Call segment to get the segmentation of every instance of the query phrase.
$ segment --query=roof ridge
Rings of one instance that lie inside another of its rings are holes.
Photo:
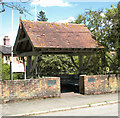
[[[40,21],[36,21],[24,20],[21,19],[21,22],[26,22],[39,23],[43,23],[52,24],[56,24],[61,25],[61,24],[65,25],[63,24],[68,25],[72,25],[85,26],[85,24],[81,24],[69,23],[64,23],[56,22],[52,22]]]

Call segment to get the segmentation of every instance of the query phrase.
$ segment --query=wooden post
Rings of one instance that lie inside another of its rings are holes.
[[[32,67],[30,71],[32,71],[36,68],[37,60],[38,60],[38,56],[35,56],[35,57]]]
[[[79,60],[79,75],[83,74],[82,73],[83,65],[83,55],[80,55],[78,56]]]
[[[13,80],[13,76],[12,69],[12,62],[10,60],[10,79]]]
[[[26,63],[24,58],[23,56],[23,60],[24,68],[24,78],[26,81]]]
[[[27,76],[29,74],[32,67],[32,58],[33,57],[29,56],[27,58]]]

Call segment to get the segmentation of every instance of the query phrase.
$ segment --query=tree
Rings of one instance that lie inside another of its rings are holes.
[[[113,8],[115,7],[111,6],[111,9],[107,9],[106,12],[103,12],[103,10],[93,11],[90,10],[83,15],[80,14],[74,23],[80,24],[83,23],[88,27],[92,34],[92,37],[96,40],[102,45],[104,46],[104,50],[100,51],[92,57],[91,61],[87,68],[84,68],[83,69],[84,74],[105,74],[106,68],[107,67],[111,67],[112,70],[115,70],[118,63],[118,58],[115,56],[112,57],[109,53],[111,51],[115,51],[115,50],[118,45],[119,44],[115,42],[118,41],[119,43],[119,38],[117,37],[119,33],[117,28],[116,30],[116,26],[119,22],[118,21],[118,17],[114,17],[118,15],[118,8]],[[78,74],[78,59],[76,56],[72,56],[72,58],[66,55],[43,55],[39,57],[37,65],[38,70],[38,74],[40,74],[44,73],[44,75],[64,74]],[[88,56],[84,56],[83,65],[83,67],[85,67],[87,62],[89,58]],[[41,19],[41,21],[44,21],[44,19]],[[116,32],[115,36],[114,33],[114,32]],[[114,72],[115,74],[115,71]]]
[[[118,65],[120,68],[120,1],[117,6],[118,10],[118,15],[117,13],[118,18],[117,16],[118,20],[117,22],[119,23],[117,23],[118,25],[118,48],[117,52],[118,58]]]
[[[103,45],[104,47],[104,51],[99,51],[97,55],[95,56],[94,54],[94,60],[98,60],[93,64],[93,68],[91,69],[95,70],[95,68],[97,73],[98,72],[102,72],[103,68],[105,70],[106,67],[111,65],[113,70],[115,70],[115,69],[118,64],[119,60],[119,57],[120,55],[118,50],[118,56],[115,57],[117,58],[109,58],[111,57],[107,54],[111,51],[116,51],[120,48],[117,47],[120,46],[119,42],[120,42],[120,24],[119,20],[120,22],[119,16],[120,18],[120,9],[119,11],[120,4],[118,2],[117,8],[114,8],[112,4],[111,7],[111,9],[107,9],[105,13],[104,14],[103,10],[93,11],[90,10],[83,15],[79,15],[75,22],[76,23],[82,23],[84,22],[87,27],[88,27],[92,34],[93,38]],[[99,66],[98,66],[96,70],[96,64],[97,66],[99,63]],[[91,64],[92,66],[92,61]]]
[[[10,80],[10,65],[6,64],[2,64],[2,80]]]
[[[113,45],[114,50],[117,52],[117,63],[120,68],[120,60],[119,62],[120,58],[120,1],[117,5],[117,8],[114,8],[112,4],[111,8],[112,6],[112,9],[107,9],[107,11],[106,15],[108,16],[108,20],[110,21],[112,25],[111,24],[110,36],[109,36],[111,40],[110,41]]]
[[[41,10],[38,15],[37,18],[38,21],[47,21],[49,19],[47,18],[46,17],[45,12]]]
[[[72,74],[77,72],[76,68],[74,66],[71,61],[70,57],[66,55],[41,55],[40,57],[39,55],[38,64],[37,62],[38,74],[41,75],[45,75],[43,76],[49,75],[49,76],[53,75],[66,74]]]

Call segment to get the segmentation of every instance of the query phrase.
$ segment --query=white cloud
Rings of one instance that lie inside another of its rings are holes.
[[[57,6],[66,7],[71,5],[67,2],[62,1],[64,0],[32,0],[34,1],[30,4],[32,5],[36,5],[34,4],[39,5],[42,7],[48,7],[53,6]]]
[[[74,22],[75,20],[75,18],[74,17],[70,17],[65,20],[61,20],[57,21],[59,23],[63,23]]]

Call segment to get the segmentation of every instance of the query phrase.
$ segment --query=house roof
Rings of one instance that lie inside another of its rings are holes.
[[[37,21],[37,22],[25,20],[21,20],[22,23],[32,43],[34,47],[41,48],[101,48],[97,41],[96,41],[92,38],[91,33],[85,25],[76,24],[66,23],[55,23],[43,22]]]
[[[0,45],[0,51],[3,55],[4,54],[10,55],[11,53],[11,46],[8,46]]]

